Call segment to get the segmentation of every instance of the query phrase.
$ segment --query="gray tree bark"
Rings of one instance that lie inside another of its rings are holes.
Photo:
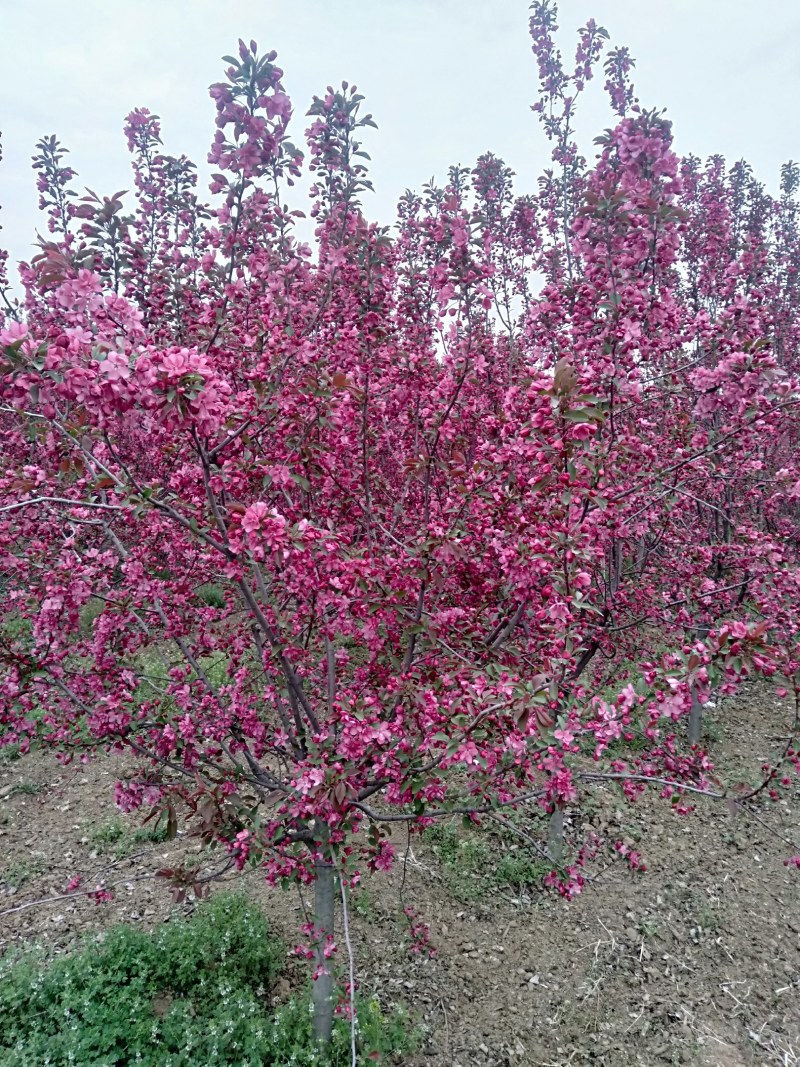
[[[560,864],[563,858],[564,834],[564,812],[562,807],[556,806],[551,814],[549,823],[548,834],[548,851],[551,859],[555,864]]]
[[[314,903],[314,921],[316,941],[314,962],[317,975],[313,983],[312,997],[314,1034],[319,1044],[325,1046],[329,1044],[332,1034],[334,1007],[334,983],[329,960],[325,958],[324,951],[329,937],[333,939],[335,908],[335,869],[329,853],[329,830],[326,825],[318,837],[318,854],[315,860]]]
[[[692,686],[690,691],[691,697],[691,706],[688,727],[688,739],[691,744],[699,744],[702,731],[702,706],[698,700],[697,686]],[[698,625],[693,633],[694,640],[704,639],[708,635],[710,627],[707,625]]]

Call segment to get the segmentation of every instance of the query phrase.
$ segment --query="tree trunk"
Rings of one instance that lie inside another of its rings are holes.
[[[316,976],[314,980],[312,993],[314,1034],[319,1044],[327,1046],[330,1041],[332,1033],[334,1006],[333,976],[331,972],[331,961],[325,957],[325,949],[334,932],[335,886],[335,870],[328,850],[329,828],[325,826],[319,836],[318,854],[315,860],[314,903],[314,921],[316,941],[314,963]]]
[[[697,687],[693,685],[690,690],[691,700],[691,706],[688,727],[688,737],[690,744],[699,744],[702,731],[702,707],[698,698]],[[694,634],[694,640],[704,640],[708,635],[710,628],[709,624],[701,624],[696,627]]]
[[[550,817],[548,835],[548,850],[551,860],[557,864],[561,864],[563,857],[564,829],[564,809],[560,806],[555,806]]]
[[[699,744],[702,730],[702,706],[699,701],[696,686],[692,686],[691,691],[691,706],[688,727],[688,737],[690,744]]]

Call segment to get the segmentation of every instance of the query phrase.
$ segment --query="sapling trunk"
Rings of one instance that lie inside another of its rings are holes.
[[[702,730],[702,707],[698,697],[697,688],[694,684],[691,688],[691,706],[688,725],[688,739],[691,744],[699,744]]]
[[[325,949],[334,932],[335,886],[335,870],[329,851],[329,828],[324,826],[319,836],[318,849],[314,865],[314,921],[316,942],[314,959],[315,973],[312,995],[314,1033],[318,1043],[327,1046],[331,1039],[334,1013],[333,978],[330,967],[330,960],[325,957]]]
[[[548,832],[548,850],[550,858],[554,863],[558,864],[562,863],[564,848],[564,809],[560,806],[556,804],[550,816]]]
[[[688,726],[688,737],[690,744],[699,744],[702,731],[702,706],[699,700],[697,687],[695,683],[690,689],[691,705]],[[705,624],[696,627],[694,634],[694,640],[702,640],[707,637],[710,629],[709,625]]]

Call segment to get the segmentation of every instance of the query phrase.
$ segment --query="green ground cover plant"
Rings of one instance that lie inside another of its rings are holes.
[[[305,993],[278,1007],[271,994],[285,962],[286,950],[258,908],[242,895],[221,894],[200,905],[191,917],[177,916],[152,933],[122,924],[75,952],[53,958],[34,952],[0,962],[0,1062],[5,1067],[220,1067],[279,1067],[336,1066],[350,1062],[350,1024],[346,1018],[337,1019],[329,1049],[323,1055],[313,1035],[309,995]],[[357,1031],[361,1056],[370,1061],[392,1062],[391,1056],[410,1049],[414,1036],[402,1009],[385,1015],[375,1000],[367,1000],[359,1013]]]

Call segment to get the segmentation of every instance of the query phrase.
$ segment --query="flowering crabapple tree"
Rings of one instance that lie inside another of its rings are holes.
[[[535,107],[554,152],[535,195],[515,196],[510,168],[490,154],[401,200],[393,232],[368,221],[361,201],[369,190],[363,97],[347,82],[312,100],[304,155],[289,138],[292,110],[275,57],[243,42],[211,94],[217,108],[210,203],[199,199],[194,164],[164,152],[158,116],[136,109],[126,119],[135,197],[79,195],[61,143],[44,137],[33,160],[48,231],[32,264],[20,264],[21,300],[1,278],[4,308],[0,340],[0,563],[6,624],[0,632],[2,741],[27,749],[36,737],[68,759],[106,747],[134,755],[139,769],[116,786],[117,804],[189,819],[205,840],[222,842],[237,869],[258,862],[271,881],[314,885],[314,919],[308,930],[317,1036],[332,1032],[335,897],[357,881],[359,866],[391,867],[395,823],[413,831],[454,812],[475,821],[534,803],[551,815],[551,885],[568,897],[581,888],[594,840],[564,862],[561,819],[593,783],[618,783],[630,800],[652,784],[683,809],[693,794],[728,797],[696,728],[712,689],[731,693],[752,673],[782,677],[798,705],[798,314],[800,295],[796,166],[786,167],[780,199],[770,197],[745,166],[676,157],[667,120],[635,101],[626,49],[609,51],[601,69],[615,118],[589,164],[573,137],[576,103],[599,68],[608,35],[592,21],[580,31],[572,69],[555,46],[556,7],[533,3],[530,29],[541,85]],[[737,785],[736,803],[786,787],[798,759],[793,739],[757,785]],[[308,165],[314,248],[299,240],[289,190]],[[181,891],[204,888],[197,876],[179,867],[167,873]],[[643,860],[616,843],[634,869]]]

